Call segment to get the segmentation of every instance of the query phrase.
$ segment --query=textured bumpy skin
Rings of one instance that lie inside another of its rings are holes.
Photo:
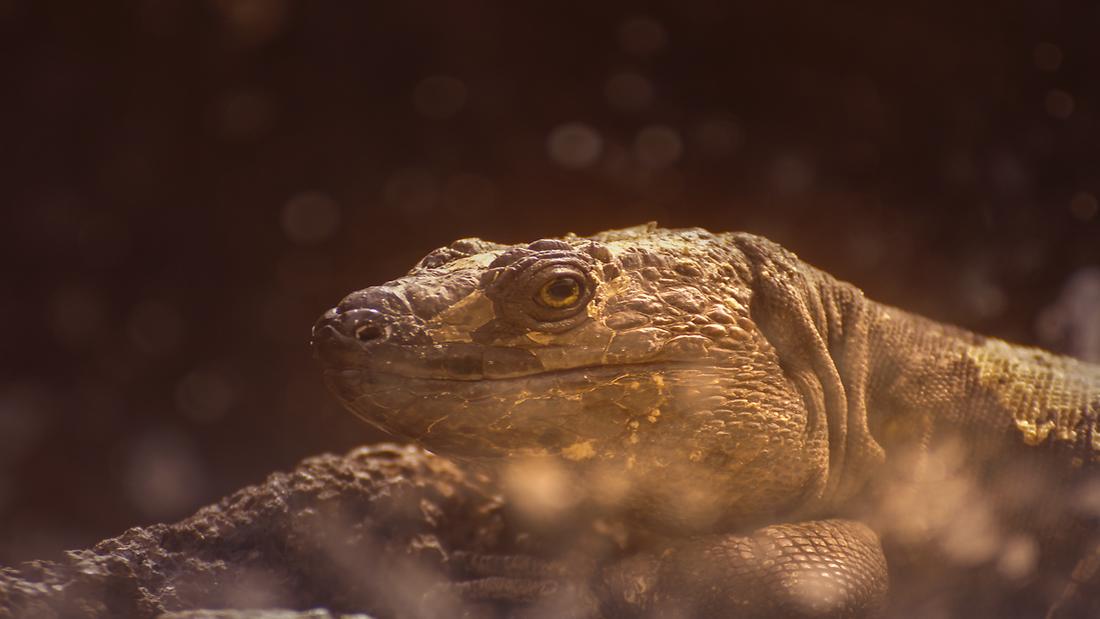
[[[293,472],[272,474],[264,483],[243,489],[177,523],[134,528],[85,550],[67,552],[60,561],[33,561],[14,568],[0,567],[0,619],[95,619],[152,618],[168,612],[172,619],[215,617],[229,619],[324,619],[347,613],[357,619],[418,616],[461,616],[459,600],[438,595],[430,606],[423,604],[424,593],[458,576],[449,560],[455,549],[479,553],[512,551],[499,502],[476,475],[468,475],[447,461],[410,446],[379,445],[360,448],[344,456],[324,455],[305,460]],[[251,613],[185,611],[204,608],[279,608],[296,609],[325,608],[331,611]]]
[[[978,336],[869,301],[858,289],[804,264],[788,251],[755,235],[660,229],[650,225],[580,237],[572,235],[512,247],[469,238],[430,253],[406,277],[351,294],[316,324],[313,339],[332,389],[352,411],[389,432],[463,463],[496,471],[515,512],[550,543],[539,559],[567,569],[546,572],[546,591],[510,585],[525,557],[485,558],[484,578],[458,585],[468,595],[533,603],[557,591],[559,616],[586,616],[585,595],[561,596],[561,591],[586,591],[604,616],[768,617],[953,616],[963,613],[1082,617],[1096,611],[1095,524],[1100,508],[1096,463],[1100,456],[1100,369],[1067,358]],[[604,531],[614,544],[591,544],[586,530]]]

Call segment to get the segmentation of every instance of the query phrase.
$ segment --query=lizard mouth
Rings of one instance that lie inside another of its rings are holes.
[[[449,375],[436,373],[425,367],[414,367],[378,369],[368,364],[329,368],[324,371],[325,376],[333,380],[344,378],[353,378],[361,380],[365,377],[381,384],[419,382],[426,384],[438,383],[441,388],[451,384],[459,385],[480,382],[504,384],[513,381],[526,381],[538,377],[550,379],[557,377],[565,378],[577,374],[588,374],[597,375],[659,372],[665,370],[680,369],[701,366],[705,363],[678,360],[680,361],[642,361],[630,363],[587,365],[521,373],[490,375]]]
[[[377,369],[368,365],[326,369],[324,373],[326,384],[346,404],[353,407],[364,401],[378,400],[382,395],[403,396],[408,399],[455,399],[471,403],[481,402],[489,405],[494,400],[522,393],[526,398],[553,397],[564,399],[579,398],[585,394],[599,389],[614,390],[623,385],[636,385],[640,381],[661,381],[661,376],[671,372],[681,372],[703,364],[693,362],[675,361],[583,366],[503,376],[450,376],[433,373],[423,367],[411,372]]]
[[[665,382],[693,374],[692,364],[684,362],[654,362],[559,369],[506,377],[478,378],[398,374],[363,366],[325,371],[327,385],[353,413],[387,432],[446,454],[470,457],[494,457],[521,454],[552,453],[563,447],[589,441],[620,441],[630,425],[660,408],[668,397]]]
[[[420,341],[407,343],[362,341],[326,326],[314,331],[314,353],[325,369],[326,375],[339,382],[350,379],[361,384],[418,381],[439,385],[490,382],[523,381],[538,376],[549,378],[580,373],[597,373],[601,375],[630,372],[642,368],[652,370],[667,366],[704,365],[706,360],[662,359],[655,351],[639,352],[636,358],[619,359],[611,363],[604,363],[601,355],[587,348],[574,350],[564,346],[535,349],[468,342],[444,342]]]

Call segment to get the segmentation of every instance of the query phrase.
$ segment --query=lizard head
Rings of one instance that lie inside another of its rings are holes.
[[[511,246],[467,238],[430,253],[402,278],[350,294],[316,323],[312,339],[331,390],[357,415],[392,434],[450,457],[473,459],[548,457],[581,471],[611,470],[629,480],[628,504],[655,522],[704,530],[773,516],[791,507],[819,482],[828,457],[826,444],[814,433],[801,397],[784,372],[775,349],[753,320],[753,273],[747,257],[729,237],[700,230],[664,230],[652,224],[585,237],[572,235]]]

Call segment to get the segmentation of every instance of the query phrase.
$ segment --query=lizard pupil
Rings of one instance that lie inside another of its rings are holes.
[[[559,277],[548,282],[542,286],[539,292],[539,300],[546,306],[557,309],[570,307],[576,304],[581,296],[581,290],[579,282],[575,279],[570,277]]]
[[[574,280],[568,279],[560,279],[553,282],[549,288],[549,292],[552,297],[556,299],[565,299],[577,293],[577,286]]]

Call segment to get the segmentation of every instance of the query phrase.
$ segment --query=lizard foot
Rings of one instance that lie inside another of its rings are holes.
[[[776,617],[810,619],[860,619],[877,616],[883,608],[887,586],[887,567],[878,538],[869,528],[858,522],[842,520],[820,520],[768,526],[746,535],[716,535],[697,538],[667,551],[662,557],[649,607],[655,616],[725,617],[733,614],[744,617]]]

